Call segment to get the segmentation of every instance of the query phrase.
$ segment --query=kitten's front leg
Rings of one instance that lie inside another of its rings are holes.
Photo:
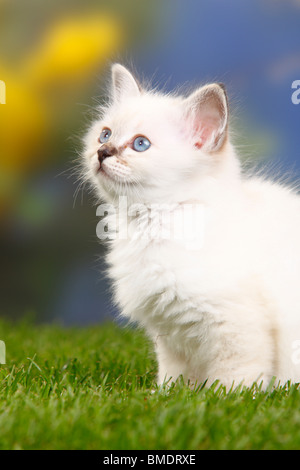
[[[158,336],[155,341],[156,352],[157,356],[158,364],[158,370],[157,385],[163,385],[164,383],[169,385],[177,379],[181,374],[184,378],[187,367],[186,361],[180,355],[176,354],[168,348],[160,337]]]

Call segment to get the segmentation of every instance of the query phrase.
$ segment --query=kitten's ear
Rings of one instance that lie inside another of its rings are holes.
[[[189,131],[192,135],[193,143],[195,147],[200,148],[208,152],[216,151],[220,149],[226,138],[228,125],[228,104],[227,97],[224,85],[220,84],[211,84],[200,88],[193,93],[184,101],[185,111],[185,116]]]
[[[131,73],[123,66],[119,64],[114,64],[112,67],[112,97],[114,101],[121,101],[123,97],[134,96],[138,96],[140,93],[140,88],[137,82]]]

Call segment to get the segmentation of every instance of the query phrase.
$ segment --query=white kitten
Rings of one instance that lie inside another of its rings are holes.
[[[274,375],[282,383],[288,380],[300,381],[300,199],[290,188],[256,177],[246,177],[241,173],[240,164],[228,136],[228,108],[226,95],[222,85],[212,84],[198,89],[188,97],[161,94],[143,89],[127,69],[117,63],[112,69],[111,102],[100,110],[99,117],[86,136],[84,160],[86,175],[96,189],[101,199],[114,206],[111,217],[118,226],[118,233],[111,237],[108,256],[109,273],[114,283],[115,295],[122,314],[143,326],[155,344],[159,366],[158,383],[183,376],[186,381],[199,384],[207,379],[209,385],[218,378],[226,387],[243,382],[246,386],[262,380],[265,387]],[[201,208],[198,229],[194,231],[194,213],[184,209],[195,206]],[[175,236],[181,223],[186,225],[183,236]]]

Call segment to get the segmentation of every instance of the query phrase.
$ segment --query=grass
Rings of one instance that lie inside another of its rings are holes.
[[[0,366],[0,449],[100,449],[113,450],[136,449],[167,450],[226,449],[300,449],[300,392],[295,384],[263,392],[258,388],[233,390],[227,393],[217,384],[208,389],[199,387],[195,391],[180,383],[168,389],[158,389],[155,385],[156,364],[152,348],[141,332],[108,324],[95,327],[64,329],[57,326],[37,326],[27,322],[13,324],[0,320],[0,338],[6,342],[7,364]]]

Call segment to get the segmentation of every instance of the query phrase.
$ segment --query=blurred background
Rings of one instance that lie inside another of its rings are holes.
[[[186,83],[222,82],[226,85],[232,107],[235,138],[242,158],[274,165],[280,161],[280,169],[295,178],[300,178],[300,105],[291,104],[292,82],[300,78],[300,0],[154,0],[150,1],[132,0],[0,0],[0,79],[6,83],[6,104],[0,105],[0,218],[1,268],[0,315],[15,319],[30,315],[38,322],[58,322],[64,325],[81,325],[97,323],[117,315],[111,303],[108,285],[103,276],[103,248],[96,236],[97,217],[91,196],[84,190],[78,190],[78,180],[73,170],[78,164],[81,138],[93,115],[93,110],[103,97],[103,85],[109,75],[110,63],[119,61],[128,66],[132,64],[139,74],[153,79],[153,83],[169,90]]]

